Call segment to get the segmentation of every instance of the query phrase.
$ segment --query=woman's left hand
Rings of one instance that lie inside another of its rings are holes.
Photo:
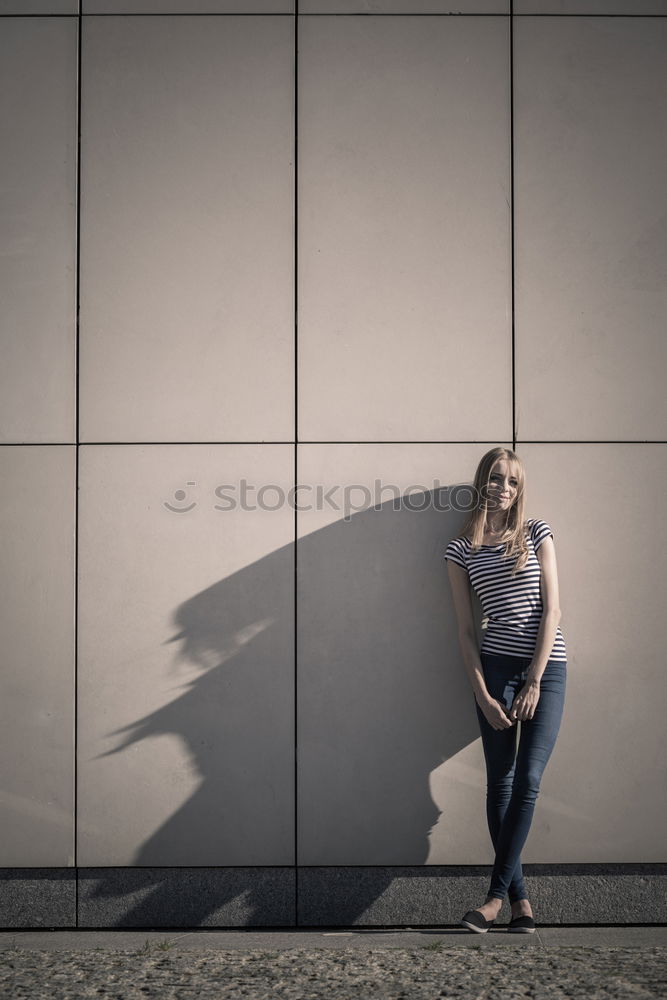
[[[513,721],[522,721],[532,719],[540,697],[540,684],[538,680],[526,683],[516,695],[509,713],[509,718]]]

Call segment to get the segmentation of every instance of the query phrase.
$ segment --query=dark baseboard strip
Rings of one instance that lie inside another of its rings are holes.
[[[0,929],[93,928],[103,929],[160,928],[382,927],[457,926],[463,912],[483,902],[491,875],[489,866],[319,866],[275,867],[38,868],[0,869]],[[533,909],[542,925],[667,924],[667,864],[526,864],[523,868]]]

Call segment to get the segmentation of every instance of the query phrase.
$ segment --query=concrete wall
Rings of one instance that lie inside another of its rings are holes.
[[[0,707],[2,926],[104,926],[450,922],[483,898],[493,854],[485,820],[484,763],[471,690],[460,657],[443,553],[464,520],[460,498],[483,452],[497,443],[516,448],[527,464],[529,516],[544,517],[554,529],[568,659],[566,712],[522,856],[542,921],[664,920],[665,730],[664,608],[667,262],[667,2],[538,0],[477,2],[308,0],[298,6],[279,0],[82,0],[0,0],[1,268],[2,377],[0,399],[3,691]]]

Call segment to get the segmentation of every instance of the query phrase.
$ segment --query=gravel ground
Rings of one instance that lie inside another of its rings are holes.
[[[280,949],[177,951],[167,941],[135,950],[44,951],[12,947],[0,952],[0,997],[61,1000],[80,998],[214,998],[243,998],[247,1000],[376,1000],[433,1000],[440,997],[460,997],[469,1000],[511,1000],[517,998],[599,1000],[603,998],[667,998],[667,947],[562,946],[545,948],[497,949],[475,944],[468,947],[448,947],[438,942],[423,947],[397,948]]]

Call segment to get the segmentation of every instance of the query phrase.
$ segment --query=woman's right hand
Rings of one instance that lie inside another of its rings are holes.
[[[477,697],[477,702],[485,717],[494,730],[501,730],[512,727],[515,723],[509,718],[500,702],[488,695],[486,697]]]

